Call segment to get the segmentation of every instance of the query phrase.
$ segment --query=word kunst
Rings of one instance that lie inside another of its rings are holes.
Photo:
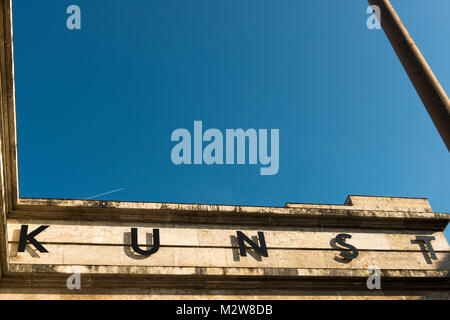
[[[262,257],[269,257],[269,255],[265,239],[264,232],[258,232],[258,237],[252,240],[241,231],[236,231],[236,236],[239,249],[239,255],[243,257],[247,257],[247,250],[251,248]],[[334,259],[340,262],[347,263],[358,257],[359,253],[358,249],[345,241],[353,237],[349,234],[342,233],[337,235],[331,240],[332,247],[340,251],[340,256]],[[34,238],[50,226],[41,226],[28,234],[28,225],[21,225],[20,236],[18,247],[18,252],[25,252],[28,244],[33,245],[40,253],[48,253],[47,249],[38,241]],[[153,240],[151,248],[147,249],[143,249],[138,245],[138,228],[131,228],[131,248],[138,254],[145,257],[149,257],[158,252],[160,245],[160,229],[154,229],[152,234]],[[431,240],[435,240],[434,236],[416,236],[415,240],[410,242],[419,244],[422,252],[429,252],[432,260],[437,260],[437,257],[431,244]]]

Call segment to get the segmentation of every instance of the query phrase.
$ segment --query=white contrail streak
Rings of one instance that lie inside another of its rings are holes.
[[[82,200],[88,200],[92,199],[106,195],[114,193],[125,190],[127,188],[121,188],[107,192],[92,196],[93,197],[89,197]]]

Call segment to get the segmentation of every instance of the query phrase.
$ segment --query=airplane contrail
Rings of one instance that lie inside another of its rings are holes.
[[[82,200],[89,200],[102,196],[114,193],[125,190],[127,188],[121,188],[107,192],[92,196],[93,197],[89,197]]]

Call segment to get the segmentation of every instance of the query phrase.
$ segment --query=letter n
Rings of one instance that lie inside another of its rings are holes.
[[[245,242],[249,244],[252,248],[264,257],[268,257],[268,253],[267,249],[263,232],[258,232],[258,237],[260,245],[259,245],[246,236],[245,234],[240,231],[237,231],[237,236],[239,247],[241,257],[242,256],[246,256],[246,252],[247,248],[245,244]]]
[[[133,250],[137,253],[144,256],[149,256],[155,253],[159,250],[160,244],[160,242],[159,229],[153,229],[153,246],[151,249],[145,250],[141,249],[138,244],[138,229],[136,228],[132,228],[131,231],[131,245]]]
[[[38,251],[42,253],[46,253],[48,252],[35,238],[37,235],[49,227],[50,226],[41,226],[29,234],[28,233],[28,225],[22,225],[21,228],[19,244],[18,248],[18,252],[25,252],[27,242],[31,243]]]

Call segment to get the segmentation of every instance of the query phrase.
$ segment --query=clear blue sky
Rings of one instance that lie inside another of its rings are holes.
[[[231,0],[130,0],[14,1],[14,8],[16,88],[18,121],[20,193],[24,197],[84,198],[122,188],[126,189],[99,198],[109,200],[268,205],[283,206],[285,202],[330,203],[342,204],[348,194],[427,197],[435,211],[446,212],[450,211],[450,165],[448,153],[382,30],[367,30],[367,1]],[[171,161],[171,132],[178,128],[188,128],[192,133],[194,120],[202,120],[205,128],[232,129],[237,128],[280,129],[280,171],[274,176],[259,176],[259,166],[175,166]],[[391,0],[445,89],[450,92],[449,0]],[[66,8],[72,4],[80,5],[82,12],[82,31],[71,31],[66,28]]]

